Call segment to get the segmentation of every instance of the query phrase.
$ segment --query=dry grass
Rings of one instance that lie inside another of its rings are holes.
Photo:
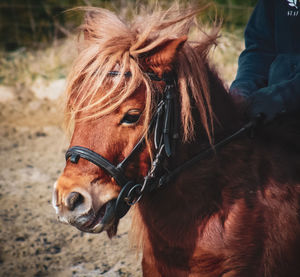
[[[48,48],[33,51],[23,48],[11,53],[0,52],[0,84],[11,86],[18,88],[25,87],[30,88],[37,78],[42,78],[46,83],[58,79],[66,77],[70,68],[77,51],[76,48],[75,36],[70,37],[59,41],[57,40],[52,43]],[[233,80],[236,73],[238,56],[243,48],[243,41],[238,31],[234,34],[222,31],[217,47],[210,52],[211,60],[215,65],[221,77],[228,86]]]
[[[54,41],[48,48],[33,51],[22,48],[14,52],[8,53],[4,52],[0,52],[0,81],[3,85],[12,86],[17,88],[24,87],[30,87],[37,78],[41,78],[47,81],[63,78],[68,74],[73,59],[76,54],[75,41],[76,37],[70,37],[70,38],[58,41]]]
[[[237,71],[238,63],[238,57],[241,52],[244,48],[244,42],[239,34],[233,34],[226,32],[222,32],[217,47],[211,51],[210,56],[212,61],[220,75],[221,79],[225,82],[228,88],[235,77]]]

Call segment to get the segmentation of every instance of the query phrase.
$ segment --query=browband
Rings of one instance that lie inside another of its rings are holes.
[[[156,81],[163,81],[164,79],[159,77],[159,76],[154,73],[150,72],[144,72],[144,74],[146,74],[151,80]],[[108,76],[118,76],[122,74],[120,71],[109,71],[108,74]],[[132,75],[133,74],[129,71],[128,71],[124,73],[124,76],[127,77],[131,77]]]

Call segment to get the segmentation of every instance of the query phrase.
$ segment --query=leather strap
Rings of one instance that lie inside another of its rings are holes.
[[[122,168],[119,168],[110,163],[107,159],[95,152],[85,147],[79,146],[74,146],[67,150],[65,157],[67,161],[70,157],[70,161],[73,163],[77,163],[81,157],[82,158],[85,159],[91,162],[99,167],[103,169],[111,176],[112,176],[120,187],[123,187],[128,181],[124,174],[122,170]]]
[[[175,144],[179,137],[178,130],[178,116],[177,97],[173,94],[176,89],[175,77],[162,79],[152,73],[146,73],[151,80],[160,81],[162,80],[166,82],[163,98],[159,104],[156,111],[151,120],[147,132],[139,141],[128,156],[116,166],[100,155],[90,149],[80,146],[75,146],[69,149],[66,153],[66,160],[70,159],[71,163],[77,163],[81,157],[93,163],[107,172],[110,176],[114,178],[117,184],[122,188],[116,203],[115,214],[119,218],[125,215],[131,205],[137,202],[143,194],[158,188],[164,185],[177,176],[181,172],[220,148],[240,135],[253,128],[255,122],[250,122],[234,133],[214,145],[209,147],[192,158],[171,171],[166,172],[162,165],[166,159],[173,155],[175,150]],[[133,180],[128,180],[124,173],[128,162],[132,159],[133,155],[139,151],[145,142],[145,137],[152,132],[154,126],[154,144],[156,152],[151,168],[148,172],[144,179],[143,185],[137,183]],[[108,75],[120,75],[121,73],[117,71],[111,71]],[[130,71],[123,74],[127,77],[131,76]]]

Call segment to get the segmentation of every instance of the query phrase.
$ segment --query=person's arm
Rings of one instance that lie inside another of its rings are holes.
[[[275,52],[274,37],[274,5],[273,0],[259,0],[259,1],[247,25],[245,32],[245,49],[241,54],[239,58],[237,75],[235,80],[230,87],[230,92],[233,96],[238,95],[247,98],[254,92],[263,87],[266,87],[268,82],[268,77],[270,66],[276,56]]]
[[[258,90],[252,94],[249,112],[250,117],[254,118],[257,114],[262,113],[266,116],[265,121],[271,121],[277,115],[284,112],[291,113],[298,112],[300,105],[300,72],[298,72],[292,79],[267,87]]]

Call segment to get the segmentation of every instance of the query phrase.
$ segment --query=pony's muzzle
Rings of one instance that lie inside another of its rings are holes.
[[[57,187],[57,183],[55,183],[53,193],[52,204],[58,216],[59,221],[70,224],[79,226],[85,223],[86,219],[87,221],[92,211],[92,201],[91,197],[89,193],[81,189],[77,188],[72,191],[65,194],[61,191],[59,191]]]
[[[93,206],[92,196],[86,190],[76,187],[73,188],[71,192],[63,190],[62,188],[59,188],[58,183],[55,183],[54,188],[52,203],[57,213],[59,222],[70,224],[82,231],[87,232],[94,233],[98,233],[109,229],[116,222],[115,217],[115,213],[116,199],[114,198],[102,204],[98,207]]]

